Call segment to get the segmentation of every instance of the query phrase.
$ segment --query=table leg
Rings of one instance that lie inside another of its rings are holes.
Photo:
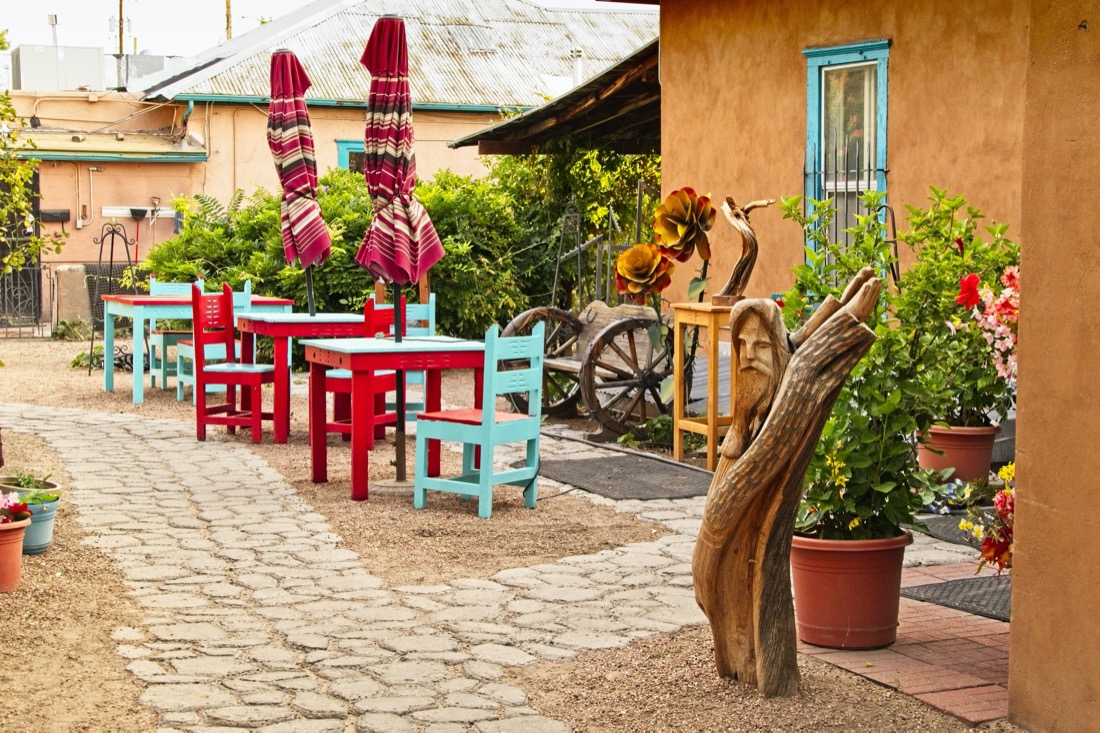
[[[112,303],[104,300],[103,305],[104,316],[103,321],[103,333],[104,341],[103,346],[104,390],[108,392],[113,391],[113,384],[114,362],[113,358],[115,329],[114,328],[114,315],[112,311]]]
[[[290,412],[289,340],[285,337],[274,337],[274,443],[287,443],[289,430]]]
[[[351,377],[352,382],[351,407],[351,499],[359,501],[369,499],[369,453],[371,433],[368,429],[369,418],[367,411],[373,409],[372,381],[372,371],[353,370]]]
[[[441,410],[441,380],[442,372],[438,368],[426,371],[424,390],[425,406],[425,412],[435,412]],[[440,475],[441,440],[427,440],[428,455],[427,460],[427,475],[434,477]],[[477,379],[475,383],[475,391],[481,387],[481,380]],[[474,404],[481,404],[476,400]]]
[[[311,463],[311,480],[315,483],[327,482],[327,462],[326,397],[325,386],[327,366],[314,362],[310,364],[309,379],[309,436]]]
[[[685,415],[685,370],[684,366],[685,352],[684,342],[685,324],[677,318],[674,321],[674,354],[673,358],[674,374],[674,391],[672,429],[673,435],[672,458],[676,461],[682,461],[684,444],[683,437],[683,432],[680,427]]]
[[[144,371],[145,351],[144,346],[145,322],[144,309],[139,306],[134,309],[132,345],[133,383],[133,404],[143,403]]]
[[[717,467],[718,432],[719,395],[718,388],[719,358],[719,330],[715,321],[711,319],[708,329],[708,385],[707,418],[707,469],[713,472]]]

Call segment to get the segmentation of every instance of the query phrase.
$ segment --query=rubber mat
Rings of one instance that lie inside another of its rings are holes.
[[[1010,618],[1011,596],[1011,574],[977,576],[971,578],[910,587],[901,589],[901,595],[910,599],[927,602],[1007,622]]]
[[[711,472],[660,460],[632,455],[623,455],[597,458],[542,460],[538,474],[612,499],[629,499],[648,500],[685,498],[706,495],[713,476]]]

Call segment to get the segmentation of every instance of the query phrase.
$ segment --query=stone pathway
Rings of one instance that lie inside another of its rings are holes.
[[[440,585],[391,587],[368,571],[356,554],[338,547],[339,538],[273,469],[243,446],[215,441],[195,442],[190,423],[6,403],[0,410],[5,429],[36,433],[60,453],[74,482],[67,494],[92,542],[116,562],[146,616],[142,627],[117,630],[118,652],[132,661],[128,669],[148,687],[140,699],[160,714],[160,731],[247,728],[272,733],[318,733],[332,731],[535,733],[569,730],[565,724],[541,716],[527,706],[526,691],[498,682],[506,668],[570,658],[583,651],[623,646],[638,638],[706,622],[694,601],[690,573],[691,552],[703,509],[703,499],[622,503],[591,497],[661,523],[677,533],[658,540],[498,573],[491,580],[459,579]],[[579,442],[548,437],[543,442],[543,454],[589,456],[602,450]]]

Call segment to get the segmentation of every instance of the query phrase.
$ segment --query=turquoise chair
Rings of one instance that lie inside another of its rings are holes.
[[[205,441],[207,425],[224,425],[230,433],[238,427],[250,428],[252,442],[260,443],[262,435],[262,420],[274,420],[274,412],[262,412],[262,387],[274,383],[275,368],[272,364],[242,363],[235,358],[236,309],[235,295],[228,284],[223,284],[221,294],[205,294],[196,285],[192,286],[194,391],[197,397],[196,408],[196,433],[198,441]],[[225,389],[225,400],[208,405],[207,384],[222,385]],[[206,360],[207,347],[219,343],[227,356],[225,360],[212,363]]]
[[[430,335],[436,335],[436,307],[435,294],[431,292],[427,303],[405,304],[405,318],[404,335],[412,337]],[[425,381],[425,371],[408,371],[406,375],[406,421],[411,422],[416,420],[418,414],[426,409],[423,400],[410,402],[407,398],[409,385],[419,386],[421,395],[424,395]],[[386,411],[396,411],[396,403],[394,399],[386,402]],[[376,311],[388,309],[392,309],[392,304],[383,304],[375,303]]]
[[[190,387],[192,391],[192,402],[197,405],[197,397],[194,391],[195,378],[194,373],[194,345],[189,331],[189,338],[176,343],[176,363],[174,372],[176,377],[176,396],[178,401],[184,401],[185,388]],[[245,310],[251,306],[251,280],[246,280],[241,291],[233,291],[232,295],[234,311]],[[207,363],[212,363],[226,360],[226,349],[221,343],[211,343],[206,347],[205,354]],[[207,392],[224,392],[224,385],[215,384],[207,384]],[[240,358],[240,340],[235,340],[235,360]]]
[[[159,374],[162,389],[168,389],[167,378],[176,375],[176,360],[168,358],[168,349],[176,346],[179,341],[191,338],[191,330],[177,330],[157,329],[156,322],[151,322],[148,340],[148,359],[151,388],[156,388]],[[189,296],[191,283],[177,282],[158,282],[154,275],[150,275],[149,284],[149,295],[180,295]],[[201,289],[203,285],[203,279],[195,281]]]
[[[539,322],[529,336],[499,337],[499,326],[493,324],[486,334],[483,396],[481,408],[445,410],[418,414],[416,426],[416,448],[414,482],[414,508],[422,509],[426,507],[426,491],[442,491],[478,498],[478,516],[486,519],[491,516],[493,485],[509,485],[522,487],[525,507],[536,507],[544,349],[544,324]],[[450,477],[427,477],[427,448],[429,440],[458,442],[463,444],[462,474]],[[494,450],[497,445],[526,442],[526,457],[521,465],[497,470],[494,465]],[[500,396],[529,392],[527,413],[498,412],[495,407]]]

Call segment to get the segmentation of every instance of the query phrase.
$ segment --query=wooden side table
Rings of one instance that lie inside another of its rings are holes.
[[[675,388],[673,404],[673,459],[683,461],[683,430],[705,435],[707,440],[707,468],[712,471],[716,469],[719,429],[726,430],[732,421],[732,407],[736,384],[736,368],[730,368],[730,403],[725,415],[719,416],[719,393],[718,389],[719,361],[719,346],[722,326],[727,326],[732,305],[690,302],[673,304],[674,318],[674,382]],[[685,383],[685,335],[689,326],[701,326],[706,328],[705,348],[708,362],[707,395],[707,408],[705,416],[691,417],[685,415],[685,397],[687,390]]]

